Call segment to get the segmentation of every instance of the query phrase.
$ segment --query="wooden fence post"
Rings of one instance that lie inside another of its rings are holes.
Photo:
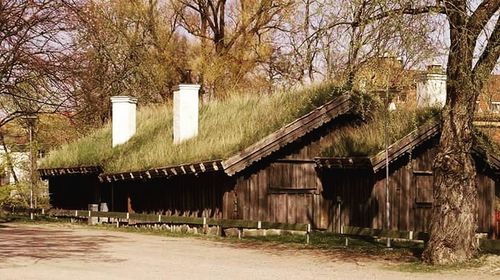
[[[94,211],[98,211],[99,209],[99,205],[97,204],[89,204],[88,207],[88,224],[91,225],[96,225],[98,222],[98,217],[92,217],[91,212]]]
[[[311,224],[307,224],[306,233],[306,244],[310,244],[310,236],[311,228]]]

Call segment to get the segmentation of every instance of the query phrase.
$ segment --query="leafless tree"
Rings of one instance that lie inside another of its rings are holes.
[[[66,1],[51,1],[47,0],[31,1],[4,0],[0,2],[0,127],[14,119],[24,115],[30,115],[42,112],[64,110],[72,106],[74,83],[73,77],[72,40],[71,10]]]

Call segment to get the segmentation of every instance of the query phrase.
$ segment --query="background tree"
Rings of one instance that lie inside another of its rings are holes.
[[[108,120],[110,111],[109,97],[115,95],[129,95],[139,97],[142,104],[162,102],[170,98],[173,91],[173,87],[179,83],[181,73],[186,69],[187,43],[183,38],[175,33],[175,17],[167,3],[157,1],[135,0],[131,1],[88,1],[78,8],[77,12],[79,16],[78,22],[79,26],[77,41],[79,48],[78,57],[81,66],[78,74],[81,110],[80,118],[97,124],[101,124]]]
[[[269,35],[271,31],[279,27],[285,8],[290,5],[290,1],[286,0],[275,1],[267,0],[252,1],[242,0],[237,1],[215,0],[180,0],[182,1],[171,1],[176,8],[180,25],[190,34],[199,40],[195,59],[192,63],[194,69],[200,74],[203,85],[210,95],[222,95],[230,89],[237,90],[248,81],[248,74],[254,73],[260,62],[265,60],[263,56],[270,55],[269,48]]]
[[[26,1],[6,0],[0,2],[0,122],[1,144],[6,156],[6,162],[14,178],[15,183],[23,183],[15,173],[13,159],[11,152],[16,148],[15,144],[8,141],[7,126],[11,124],[21,127],[23,117],[68,110],[74,108],[75,102],[74,88],[76,84],[75,73],[75,64],[73,60],[74,46],[73,36],[74,32],[74,14],[71,7],[67,1]],[[29,170],[33,170],[34,165]],[[26,135],[26,131],[22,132]]]
[[[72,52],[73,46],[71,38],[73,27],[71,20],[72,14],[65,1],[24,1],[6,0],[0,2],[0,127],[17,118],[24,115],[55,111],[72,106],[74,101],[73,90],[74,83],[73,76]]]

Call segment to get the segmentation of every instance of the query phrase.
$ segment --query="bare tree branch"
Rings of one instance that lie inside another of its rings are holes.
[[[471,34],[479,34],[485,27],[485,26],[495,13],[499,10],[500,6],[500,1],[496,0],[487,0],[482,2],[470,17],[470,19],[467,25],[467,29],[470,30]]]
[[[493,31],[483,52],[479,58],[473,70],[474,80],[482,80],[487,79],[497,63],[500,56],[500,25],[497,19],[497,21]]]

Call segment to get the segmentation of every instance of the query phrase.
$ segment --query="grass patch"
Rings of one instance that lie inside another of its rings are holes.
[[[5,214],[0,211],[0,223],[3,223],[10,222],[10,220],[8,216],[8,215]]]
[[[68,223],[70,220],[70,218],[58,218],[45,215],[34,215],[34,219],[32,220],[31,220],[29,215],[19,214],[10,214],[3,213],[5,214],[0,214],[0,223],[7,223],[9,222],[33,224],[48,223]]]
[[[392,241],[392,248],[387,249],[385,239],[381,240],[367,237],[362,237],[348,236],[348,246],[345,246],[346,236],[340,235],[336,233],[326,232],[313,232],[310,237],[310,243],[305,245],[305,236],[288,234],[276,236],[245,237],[241,239],[233,238],[227,240],[236,243],[267,248],[274,246],[282,248],[288,248],[308,250],[317,250],[322,253],[339,255],[351,259],[372,259],[374,256],[393,261],[402,262],[414,262],[419,258],[423,249],[423,244],[421,243],[406,241]]]
[[[461,263],[446,265],[430,265],[425,263],[418,259],[414,261],[406,263],[399,264],[395,266],[388,267],[388,269],[398,271],[404,272],[419,273],[431,273],[449,271],[457,271],[477,268],[481,267],[485,265],[485,260],[486,256],[482,256],[472,260],[466,263]]]
[[[387,130],[388,142],[390,145],[425,123],[434,120],[438,120],[440,116],[438,108],[412,109],[401,109],[387,113],[380,105],[371,112],[372,114],[367,117],[365,122],[356,125],[340,128],[330,140],[330,143],[321,151],[321,155],[325,157],[338,156],[372,156],[378,153],[384,149],[385,145],[384,133],[385,129],[385,123],[387,120]]]
[[[124,172],[205,160],[223,159],[250,145],[306,113],[338,96],[343,92],[341,88],[327,84],[323,84],[292,92],[277,93],[272,95],[236,95],[222,101],[215,101],[201,107],[199,121],[199,136],[174,147],[172,140],[172,104],[143,107],[138,110],[137,134],[128,143],[111,148],[111,125],[108,124],[85,137],[51,152],[41,163],[41,168],[74,167],[92,165],[102,165],[106,172]]]

